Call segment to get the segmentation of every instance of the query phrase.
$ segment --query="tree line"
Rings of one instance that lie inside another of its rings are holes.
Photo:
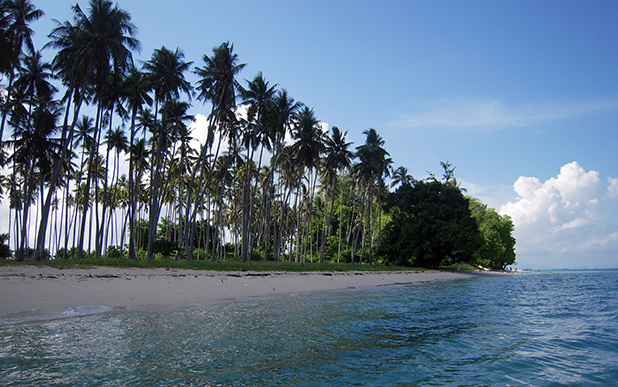
[[[3,75],[0,136],[2,140],[1,163],[5,171],[0,180],[2,201],[8,200],[10,210],[9,231],[16,260],[113,256],[139,259],[282,260],[301,262],[382,262],[434,267],[448,260],[470,261],[501,268],[515,261],[511,222],[475,199],[465,197],[454,183],[451,164],[445,163],[445,181],[433,177],[417,182],[404,167],[395,168],[376,129],[366,129],[364,143],[355,147],[347,139],[347,133],[334,126],[327,133],[311,108],[291,97],[285,89],[266,80],[262,73],[243,83],[237,79],[244,67],[230,42],[224,42],[203,56],[199,65],[185,59],[181,49],[158,48],[139,67],[132,56],[141,49],[130,15],[109,0],[91,0],[86,10],[75,4],[71,21],[57,21],[43,49],[55,50],[52,62],[47,64],[33,43],[30,24],[44,14],[29,0],[8,0],[0,3],[0,71]],[[438,194],[442,218],[465,217],[456,229],[448,222],[436,227],[433,214],[404,234],[394,224],[419,223],[419,211],[403,216],[411,199],[425,197],[419,190],[446,187],[449,199]],[[189,113],[193,99],[209,107],[206,139],[196,148],[190,125],[196,118]],[[462,231],[469,240],[456,241],[425,256],[424,241],[442,233],[435,230],[449,226],[452,234]],[[194,85],[185,78],[191,72],[199,78]],[[460,204],[448,211],[451,200]],[[435,231],[422,229],[430,223]]]

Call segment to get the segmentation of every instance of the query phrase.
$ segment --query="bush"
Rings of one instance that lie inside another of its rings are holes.
[[[193,258],[197,260],[204,260],[205,258],[206,253],[204,249],[200,248],[195,248],[193,251]]]
[[[7,233],[5,234],[0,234],[0,259],[7,259],[12,257],[12,252],[9,246],[9,234]]]
[[[54,257],[56,260],[61,259],[75,259],[77,255],[78,249],[74,247],[68,250],[64,248],[58,249]],[[87,258],[88,258],[88,253],[84,250],[82,250],[82,257]]]
[[[161,254],[165,257],[173,257],[176,251],[180,250],[177,242],[169,240],[163,239],[156,239],[153,243],[153,252],[156,256],[157,252]]]
[[[122,257],[122,250],[117,246],[108,246],[106,254],[107,259],[108,258],[117,259],[121,259]]]

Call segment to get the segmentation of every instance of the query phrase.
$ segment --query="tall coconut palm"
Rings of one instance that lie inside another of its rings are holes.
[[[114,162],[110,184],[111,187],[114,187],[118,181],[120,153],[125,153],[128,149],[128,141],[123,129],[120,126],[115,129],[108,132],[106,137],[107,151],[106,164],[109,160],[109,154],[113,149],[115,153]],[[113,208],[110,212],[107,222],[108,226],[102,229],[106,231],[104,237],[101,243],[103,251],[106,251],[106,247],[108,240],[108,230],[110,229],[109,225],[113,216]],[[116,194],[118,193],[115,189],[110,194],[111,198],[109,200],[110,203],[116,203],[117,199]],[[108,196],[104,196],[103,200],[108,200]],[[105,216],[102,221],[105,225]]]
[[[53,160],[57,157],[58,141],[52,137],[57,131],[57,121],[60,114],[60,108],[56,102],[49,100],[40,100],[37,105],[30,114],[13,114],[9,123],[14,129],[13,139],[6,142],[13,147],[14,151],[10,159],[16,164],[23,178],[23,214],[20,246],[16,255],[17,260],[23,260],[25,256],[25,250],[28,246],[26,229],[29,209],[33,195],[38,186],[42,189],[44,181],[49,179]]]
[[[135,142],[137,116],[144,105],[148,105],[152,103],[152,99],[148,94],[145,75],[134,66],[130,66],[127,74],[121,87],[121,92],[122,98],[127,105],[127,109],[130,113],[130,132],[128,148],[131,151]],[[127,191],[128,199],[129,244],[128,257],[133,260],[137,259],[135,248],[135,216],[136,206],[135,171],[133,167],[134,158],[129,155],[129,174]]]
[[[392,181],[389,187],[393,188],[398,185],[405,185],[412,184],[416,181],[413,176],[409,174],[407,168],[403,166],[401,166],[394,170],[391,177]]]
[[[380,180],[389,170],[389,166],[392,161],[389,157],[389,153],[383,148],[384,142],[375,129],[370,129],[363,132],[366,136],[365,144],[357,147],[357,156],[360,162],[355,166],[362,183],[362,189],[367,209],[366,224],[363,230],[361,257],[362,261],[365,250],[365,246],[367,237],[371,238],[371,228],[373,199],[373,195]],[[369,263],[372,264],[372,244],[370,239],[369,248]]]
[[[39,183],[49,178],[49,166],[45,163],[52,162],[51,153],[44,152],[29,155],[28,146],[31,152],[39,152],[45,144],[50,146],[49,152],[52,152],[55,144],[50,137],[56,130],[55,125],[58,112],[58,105],[52,98],[56,89],[50,82],[52,77],[49,64],[42,62],[40,53],[36,52],[31,55],[24,57],[19,76],[15,82],[10,125],[14,127],[13,140],[9,143],[21,149],[14,149],[13,161],[23,176],[24,186],[23,191],[26,202],[23,208],[24,220],[28,215],[30,197],[36,187],[32,185],[38,180]],[[15,153],[25,152],[27,152],[15,158]],[[23,259],[23,250],[18,256]],[[24,238],[22,242],[21,250],[27,246],[23,245]],[[17,176],[15,167],[13,177]],[[26,235],[22,230],[22,238]]]
[[[233,52],[233,45],[228,42],[225,42],[213,50],[213,56],[203,55],[204,66],[195,69],[194,73],[200,78],[197,83],[198,99],[211,103],[207,136],[191,176],[187,194],[187,217],[194,225],[197,214],[197,204],[202,198],[204,191],[201,187],[208,187],[213,174],[206,176],[207,183],[203,184],[204,176],[202,172],[206,170],[213,172],[214,168],[204,168],[203,164],[210,158],[212,163],[216,163],[218,156],[222,139],[227,136],[229,144],[234,144],[238,141],[237,136],[236,99],[241,88],[236,78],[237,74],[244,68],[245,64],[238,63],[239,59],[237,54]],[[184,238],[187,255],[190,261],[193,257],[193,243],[195,227],[186,230]],[[212,157],[207,156],[213,154],[212,149],[217,129],[219,140],[216,151]],[[199,187],[194,198],[192,191],[193,186]],[[191,212],[191,201],[195,203]],[[198,184],[195,183],[199,171]]]
[[[246,158],[247,162],[253,158],[255,149],[259,146],[261,147],[257,170],[261,168],[262,157],[264,148],[271,149],[271,144],[272,132],[268,119],[268,113],[272,108],[273,100],[276,90],[276,85],[270,86],[260,72],[254,79],[247,84],[247,88],[242,90],[243,99],[243,103],[247,105],[247,127],[244,136],[243,143],[246,149]],[[242,255],[243,263],[250,259],[252,248],[252,234],[250,230],[251,225],[253,204],[255,192],[251,192],[251,188],[250,184],[252,177],[250,173],[246,173],[243,194],[243,211],[242,234],[243,248]],[[259,218],[256,222],[256,227],[259,223]]]
[[[300,193],[300,178],[303,176],[307,179],[309,192],[309,201],[308,208],[311,209],[313,205],[313,200],[317,178],[317,173],[314,173],[318,167],[320,157],[324,150],[324,134],[312,109],[305,107],[296,115],[292,135],[295,141],[292,146],[295,158],[300,167],[298,177],[299,183],[297,189],[297,200]],[[296,255],[298,259],[300,248],[300,210],[297,226],[297,240],[298,246]],[[311,224],[312,215],[310,210],[308,213],[308,224]],[[312,258],[312,238],[310,235],[310,252]],[[308,175],[304,176],[306,170]]]
[[[281,171],[281,158],[284,148],[284,141],[292,126],[296,112],[300,108],[300,104],[290,97],[285,89],[278,91],[273,101],[273,108],[270,113],[270,119],[274,134],[274,141],[271,174],[270,181],[274,187],[274,174],[277,170]],[[275,236],[274,249],[275,261],[279,262],[283,236],[284,222],[286,218],[286,212],[289,196],[286,192],[292,192],[284,189],[283,200],[280,200],[279,221],[278,233]],[[279,186],[283,188],[286,185],[282,183],[286,180],[281,179]],[[283,178],[283,172],[278,175]]]
[[[126,69],[132,61],[132,50],[139,50],[141,47],[139,42],[134,36],[137,30],[129,14],[108,0],[90,0],[88,14],[82,11],[79,5],[74,5],[74,25],[67,21],[59,26],[49,35],[52,39],[51,46],[60,49],[55,61],[60,68],[68,87],[68,95],[75,94],[77,89],[82,89],[89,84],[93,86],[95,99],[98,104],[95,130],[100,130],[100,121],[102,110],[103,97],[109,76],[114,71],[119,72]],[[51,196],[48,194],[42,215],[37,248],[37,256],[42,253]],[[81,259],[85,232],[86,211],[83,211],[77,257]],[[86,179],[85,203],[89,202],[91,178]],[[56,166],[51,184],[55,186],[60,167]],[[94,165],[94,158],[98,152],[93,148],[89,163]],[[64,159],[66,150],[62,150],[60,159]],[[63,128],[63,140],[66,142],[70,136],[65,137]],[[93,146],[98,149],[97,140]],[[75,104],[80,105],[81,99]]]
[[[330,233],[330,228],[335,198],[336,188],[339,172],[350,167],[351,160],[354,155],[349,149],[351,143],[346,141],[347,132],[343,133],[335,125],[332,129],[332,134],[325,137],[325,157],[322,165],[323,173],[323,180],[327,188],[327,193],[330,193],[330,210],[327,222],[325,217],[325,224],[320,253],[320,263],[324,262],[324,253],[326,242]]]
[[[6,97],[6,103],[3,103],[2,118],[0,125],[0,141],[2,141],[8,110],[8,104],[11,100],[12,88],[15,75],[15,70],[19,70],[19,59],[23,52],[24,44],[26,48],[25,53],[34,54],[35,51],[32,36],[33,32],[28,25],[43,16],[43,12],[32,4],[30,0],[5,0],[0,6],[0,25],[2,33],[0,37],[0,73],[7,74],[9,79],[8,88],[8,94]]]
[[[51,72],[52,68],[51,64],[43,61],[42,56],[40,52],[36,52],[31,55],[28,55],[23,58],[23,63],[18,78],[15,80],[14,87],[17,92],[26,99],[31,98],[40,98],[46,100],[50,98],[57,90],[50,81],[54,78]]]
[[[163,166],[163,158],[168,132],[167,112],[168,102],[176,100],[180,98],[181,93],[191,94],[191,84],[185,79],[184,74],[190,67],[192,63],[183,61],[184,55],[178,48],[174,51],[164,47],[155,50],[150,60],[143,64],[143,68],[146,74],[147,84],[154,94],[155,111],[160,117],[155,128],[153,147],[153,162],[151,166],[151,178],[150,185],[148,245],[147,259],[151,261],[154,257],[152,248],[154,241],[161,208],[161,190],[160,186]]]
[[[174,176],[169,176],[161,191],[173,194],[174,198],[170,198],[169,203],[177,202],[177,209],[182,222],[183,215],[184,193],[186,190],[185,181],[188,170],[195,160],[193,157],[194,150],[190,147],[191,135],[191,130],[188,125],[196,120],[193,115],[187,114],[191,105],[183,101],[169,101],[166,108],[167,112],[166,124],[167,130],[174,149],[170,153],[170,161],[174,168]]]

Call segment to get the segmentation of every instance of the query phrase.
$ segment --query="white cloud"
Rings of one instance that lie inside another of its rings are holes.
[[[387,126],[407,128],[445,128],[454,129],[498,127],[513,126],[520,125],[520,118],[516,115],[506,109],[501,101],[493,100],[482,100],[461,98],[459,99],[448,99],[426,103],[424,107],[425,111],[413,114],[402,114],[400,118],[389,123]]]
[[[608,188],[609,194],[612,197],[618,197],[618,178],[610,178],[612,177],[608,178],[609,186]]]
[[[385,125],[393,128],[450,129],[474,129],[489,130],[510,127],[524,126],[532,123],[562,119],[599,113],[618,109],[618,99],[579,101],[568,101],[546,102],[523,105],[506,105],[502,100],[494,99],[457,98],[449,98],[439,100],[419,102],[415,112],[401,114],[398,119],[393,120]]]
[[[200,114],[195,114],[195,120],[188,126],[192,130],[191,134],[194,139],[190,142],[190,146],[194,149],[199,152],[201,149],[201,147],[206,141],[208,133],[208,119],[206,115]],[[228,150],[228,143],[226,138],[223,138],[221,142],[221,148],[218,153],[220,154]],[[213,148],[213,153],[215,152],[218,144],[219,138],[219,132],[215,131],[214,137]]]
[[[518,196],[517,201],[505,204],[500,211],[508,214],[512,217],[515,224],[520,226],[530,224],[546,223],[558,228],[564,227],[569,228],[577,227],[582,221],[571,223],[582,215],[584,220],[595,215],[598,202],[597,196],[601,188],[599,175],[597,171],[586,172],[576,161],[563,166],[557,177],[553,177],[544,182],[534,177],[519,177],[513,187]]]
[[[207,137],[207,133],[208,123],[207,117],[202,114],[195,114],[195,120],[188,127],[193,131],[191,132],[193,139],[190,143],[191,147],[199,151],[201,144],[205,143]]]
[[[618,196],[614,193],[618,186],[618,179],[609,179],[609,185],[602,184],[598,171],[586,171],[576,161],[561,167],[559,174],[543,182],[535,177],[519,177],[512,187],[518,196],[516,200],[503,205],[499,212],[510,216],[514,221],[518,255],[524,257],[528,254],[543,255],[546,264],[553,259],[558,266],[561,260],[560,255],[579,255],[583,260],[598,253],[599,249],[618,251],[618,231],[616,203]],[[585,267],[586,261],[580,262]]]
[[[585,246],[591,248],[605,247],[611,243],[618,241],[618,232],[614,232],[607,235],[601,235],[593,237],[589,239],[585,242]]]

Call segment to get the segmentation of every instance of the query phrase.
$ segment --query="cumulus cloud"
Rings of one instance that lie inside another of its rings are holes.
[[[557,177],[553,177],[543,183],[537,177],[519,177],[513,187],[518,196],[518,200],[514,203],[510,202],[502,207],[501,212],[507,213],[512,217],[515,224],[522,225],[544,222],[559,227],[563,226],[574,221],[580,216],[592,216],[598,203],[597,196],[601,188],[599,175],[597,171],[586,172],[576,161],[563,166]]]
[[[618,226],[615,220],[618,214],[615,209],[618,199],[618,179],[610,178],[608,184],[603,183],[598,172],[593,170],[587,171],[576,162],[572,162],[561,167],[559,174],[543,182],[535,177],[519,177],[512,187],[518,196],[516,201],[503,205],[499,212],[511,216],[515,226],[515,235],[518,241],[518,254],[530,253],[555,256],[559,260],[556,254],[578,254],[583,257],[594,253],[600,249],[612,249],[618,252]]]

